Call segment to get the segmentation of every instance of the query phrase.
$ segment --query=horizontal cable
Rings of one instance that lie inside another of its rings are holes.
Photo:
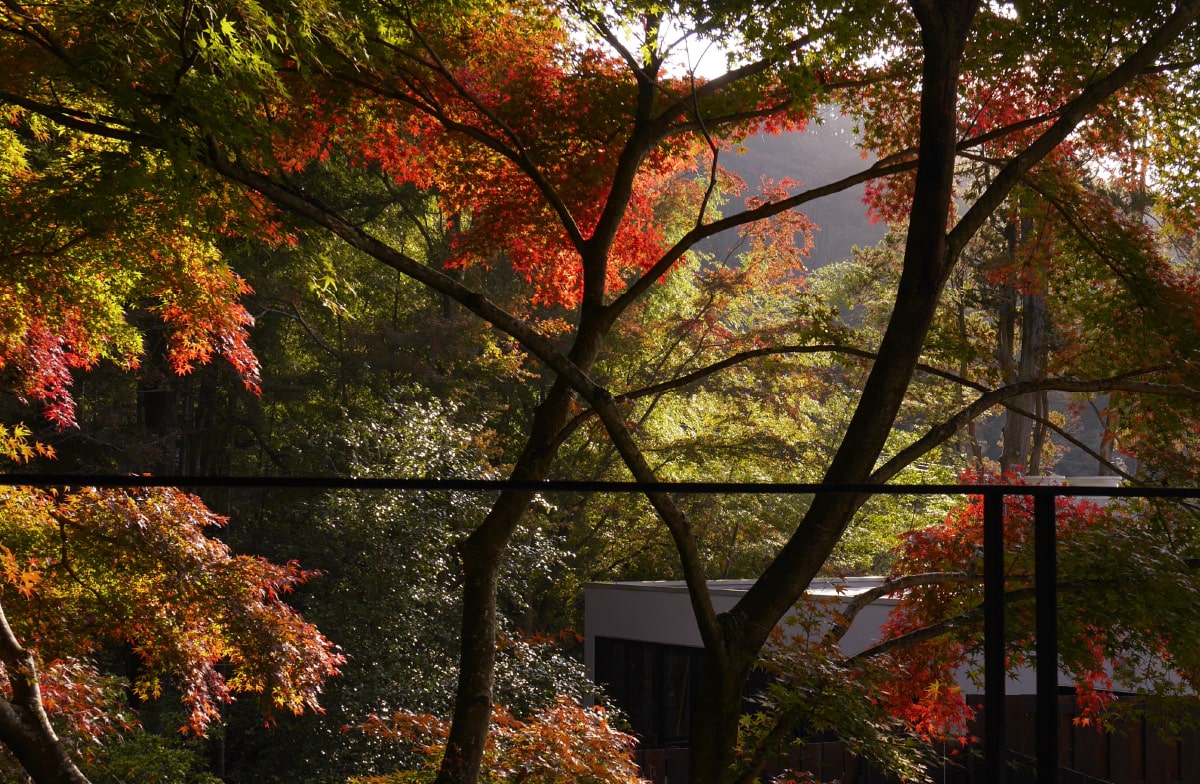
[[[646,493],[661,492],[702,495],[726,494],[731,495],[861,494],[878,495],[985,495],[1138,497],[1153,498],[1200,498],[1200,488],[1073,486],[1004,484],[843,484],[704,481],[658,482],[567,480],[536,481],[499,479],[307,476],[301,477],[61,474],[39,473],[0,474],[0,486],[62,487],[77,486],[116,488],[221,488],[342,490],[392,490],[489,492],[518,491],[584,493]]]

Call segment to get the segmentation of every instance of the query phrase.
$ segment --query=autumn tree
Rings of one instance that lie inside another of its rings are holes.
[[[615,325],[704,238],[741,226],[760,233],[822,194],[885,177],[906,230],[900,272],[882,337],[871,347],[766,341],[762,346],[727,346],[728,357],[665,383],[678,385],[769,354],[858,354],[870,367],[828,459],[812,472],[829,484],[886,482],[981,413],[1019,394],[1046,389],[1184,394],[1192,367],[1171,351],[1151,366],[1119,364],[1106,375],[1086,379],[1042,377],[996,386],[982,380],[965,384],[974,396],[958,411],[898,440],[894,427],[915,375],[948,372],[922,362],[947,281],[966,260],[964,249],[1021,183],[1035,180],[1048,200],[1071,206],[1079,194],[1054,166],[1100,118],[1141,118],[1171,135],[1171,123],[1142,111],[1150,93],[1192,95],[1194,23],[1200,4],[1014,5],[915,2],[771,7],[737,2],[678,8],[527,3],[408,6],[228,4],[123,8],[5,5],[5,69],[17,76],[0,94],[22,134],[48,124],[68,139],[100,140],[115,164],[170,169],[184,183],[229,199],[230,231],[324,231],[473,313],[538,363],[550,380],[505,463],[514,480],[540,480],[570,471],[556,459],[585,410],[597,419],[633,479],[657,480],[625,410],[641,397],[602,366]],[[678,500],[659,490],[646,495],[676,549],[705,646],[705,680],[693,737],[693,780],[721,781],[733,765],[742,691],[761,647],[842,538],[869,494],[821,494],[803,511],[755,585],[735,608],[718,616],[708,598],[706,564],[693,522]],[[439,779],[476,781],[486,748],[496,652],[497,585],[506,549],[536,495],[526,488],[504,491],[461,544],[463,618],[457,694]],[[821,102],[842,103],[871,120],[865,142],[889,155],[838,182],[765,188],[756,204],[725,218],[709,215],[725,144],[753,131],[799,129]],[[454,234],[447,266],[431,267],[385,234],[345,218],[336,188],[317,195],[298,176],[328,176],[332,156],[436,192]],[[1071,209],[1073,236],[1121,269],[1116,281],[1183,325],[1190,286],[1103,209]],[[695,34],[729,40],[737,56],[725,73],[707,80],[671,65],[672,49]],[[954,215],[959,156],[982,157],[992,174]],[[475,266],[503,267],[524,296],[504,300],[458,273]],[[662,204],[686,205],[692,217],[670,231],[656,221]],[[986,101],[1015,110],[986,128],[975,121]],[[177,193],[173,182],[144,185],[153,194]],[[1128,382],[1130,373],[1153,377],[1152,388]]]
[[[100,770],[143,739],[131,701],[144,705],[161,695],[180,696],[186,733],[203,735],[219,710],[239,695],[257,695],[269,714],[315,709],[323,681],[335,673],[342,658],[333,645],[287,606],[282,597],[313,575],[294,564],[280,566],[234,553],[207,533],[225,522],[190,494],[158,490],[106,491],[77,487],[51,491],[10,485],[4,493],[0,550],[6,563],[0,628],[6,694],[0,709],[7,774],[44,782],[86,781],[81,769]],[[141,174],[172,179],[167,167],[130,158],[110,169],[100,165],[114,150],[101,137],[65,136],[51,125],[22,123],[9,113],[0,135],[0,181],[3,185],[3,321],[0,349],[5,388],[61,433],[78,425],[73,374],[109,363],[129,372],[145,360],[148,332],[163,337],[155,354],[173,374],[186,374],[222,354],[244,387],[258,389],[258,363],[246,343],[251,319],[240,299],[249,289],[222,260],[215,239],[225,234],[229,218],[217,193],[194,194],[191,202],[133,185]],[[9,474],[23,470],[15,463],[53,458],[53,450],[22,424],[4,430],[2,452],[13,461]],[[131,681],[107,674],[104,662],[112,651],[124,651],[137,674]],[[148,741],[131,753],[159,754]],[[180,757],[176,774],[190,765]]]
[[[983,681],[984,603],[979,561],[983,545],[981,496],[956,503],[941,521],[911,530],[902,537],[893,566],[878,584],[851,596],[806,596],[771,636],[761,664],[770,680],[755,698],[760,708],[743,719],[743,746],[734,779],[747,782],[757,780],[764,761],[816,734],[833,732],[862,759],[911,781],[932,781],[924,767],[937,755],[953,766],[974,739],[980,707],[969,703],[963,684]],[[1197,662],[1190,631],[1198,620],[1191,610],[1196,590],[1193,560],[1180,554],[1194,553],[1194,534],[1186,511],[1140,500],[1057,498],[1059,673],[1073,684],[1077,725],[1110,732],[1117,717],[1147,708],[1128,694],[1152,698],[1149,718],[1161,734],[1173,735],[1194,724]],[[1034,501],[1014,494],[1005,498],[1005,570],[1006,670],[1014,676],[1037,663],[1034,596]],[[885,595],[895,600],[877,642],[847,652],[838,646],[864,609]],[[1021,485],[1020,477],[972,474],[963,478],[969,483]]]
[[[1062,498],[1057,501],[1059,552],[1060,669],[1073,679],[1080,723],[1106,727],[1112,711],[1120,709],[1115,691],[1136,691],[1161,697],[1179,697],[1193,692],[1198,673],[1195,652],[1185,641],[1196,620],[1188,608],[1195,589],[1194,566],[1186,556],[1196,546],[1177,509],[1156,509],[1153,503],[1118,500],[1099,504],[1087,498]],[[972,561],[981,544],[981,500],[973,499],[954,508],[941,524],[909,533],[903,542],[893,578],[909,585],[885,631],[885,640],[863,657],[886,661],[896,678],[888,691],[892,711],[931,732],[963,736],[972,713],[953,687],[958,674],[970,671],[969,657],[980,653],[982,596]],[[1034,659],[1032,554],[1033,528],[1032,499],[1016,497],[1006,500],[1006,587],[1010,617],[1009,668],[1014,669]],[[1164,723],[1173,712],[1168,701],[1159,702]],[[931,635],[929,629],[944,629],[946,634]],[[985,483],[997,480],[987,476],[974,478]],[[951,693],[938,694],[940,685]]]
[[[296,713],[315,708],[323,681],[336,673],[342,658],[336,648],[285,604],[282,597],[311,576],[293,564],[278,566],[257,558],[233,555],[226,546],[209,538],[204,530],[224,523],[192,496],[177,491],[71,488],[55,491],[10,487],[3,496],[4,611],[0,618],[3,664],[8,693],[0,708],[0,732],[6,747],[35,782],[86,782],[77,761],[93,756],[88,746],[107,737],[114,742],[138,727],[136,714],[126,702],[125,688],[140,702],[175,693],[186,710],[181,730],[202,735],[221,709],[238,694],[254,695],[268,712]],[[138,664],[136,675],[125,687],[98,667],[96,658],[105,646],[127,647]]]

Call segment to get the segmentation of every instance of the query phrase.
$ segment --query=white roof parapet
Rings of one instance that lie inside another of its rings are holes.
[[[692,610],[686,584],[682,580],[591,583],[585,585],[585,649],[590,662],[596,636],[700,648],[702,644]],[[842,642],[843,648],[850,654],[864,649],[879,640],[879,629],[896,600],[886,597],[875,601],[861,612]],[[847,600],[883,584],[884,577],[846,577],[842,578],[819,578],[813,581],[807,593],[818,597],[843,598]],[[708,583],[713,606],[719,613],[732,608],[741,596],[754,584],[754,580],[713,580]]]

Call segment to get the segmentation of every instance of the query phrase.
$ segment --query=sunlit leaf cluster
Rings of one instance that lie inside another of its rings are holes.
[[[532,782],[540,784],[638,784],[643,781],[632,758],[636,738],[614,728],[602,707],[587,708],[567,698],[561,698],[528,718],[521,720],[499,705],[493,710],[493,726],[488,740],[486,780],[490,782]],[[398,713],[388,717],[373,717],[359,729],[394,742],[419,746],[434,765],[438,761],[448,728],[446,724],[428,715]],[[358,784],[400,784],[411,779],[404,774],[353,780]]]
[[[1195,545],[1193,516],[1185,509],[1113,502],[1103,507],[1088,500],[1059,498],[1056,511],[1059,548],[1059,668],[1074,680],[1081,721],[1104,723],[1109,711],[1121,710],[1119,693],[1183,694],[1193,689],[1200,671],[1192,640],[1196,621],[1191,612],[1197,590],[1192,557]],[[925,574],[928,584],[905,591],[884,636],[897,639],[926,628],[943,628],[943,635],[899,646],[883,658],[898,676],[885,693],[891,710],[931,732],[962,733],[971,715],[956,684],[980,665],[982,609],[982,500],[974,500],[951,511],[943,524],[911,532],[901,547],[894,574]],[[1005,511],[1008,668],[1036,663],[1033,594],[1033,519],[1031,499],[1009,497]]]
[[[127,645],[139,665],[129,687],[141,701],[174,693],[187,709],[186,731],[204,733],[223,707],[239,694],[254,695],[268,712],[294,713],[317,708],[323,681],[336,674],[342,658],[336,647],[284,603],[285,596],[312,576],[294,563],[278,566],[256,557],[235,555],[205,532],[225,523],[190,494],[156,490],[114,491],[80,488],[57,491],[10,487],[0,500],[5,608],[18,633],[32,645],[52,674],[43,685],[49,695],[49,707],[86,733],[104,726],[95,684],[104,682],[89,661],[107,646]]]

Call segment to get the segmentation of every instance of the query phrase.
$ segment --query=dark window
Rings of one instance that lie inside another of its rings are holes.
[[[625,713],[633,732],[644,747],[657,748],[686,744],[689,737],[695,696],[699,687],[702,649],[653,643],[598,637],[595,641],[595,670],[597,682],[602,685],[612,702]]]

